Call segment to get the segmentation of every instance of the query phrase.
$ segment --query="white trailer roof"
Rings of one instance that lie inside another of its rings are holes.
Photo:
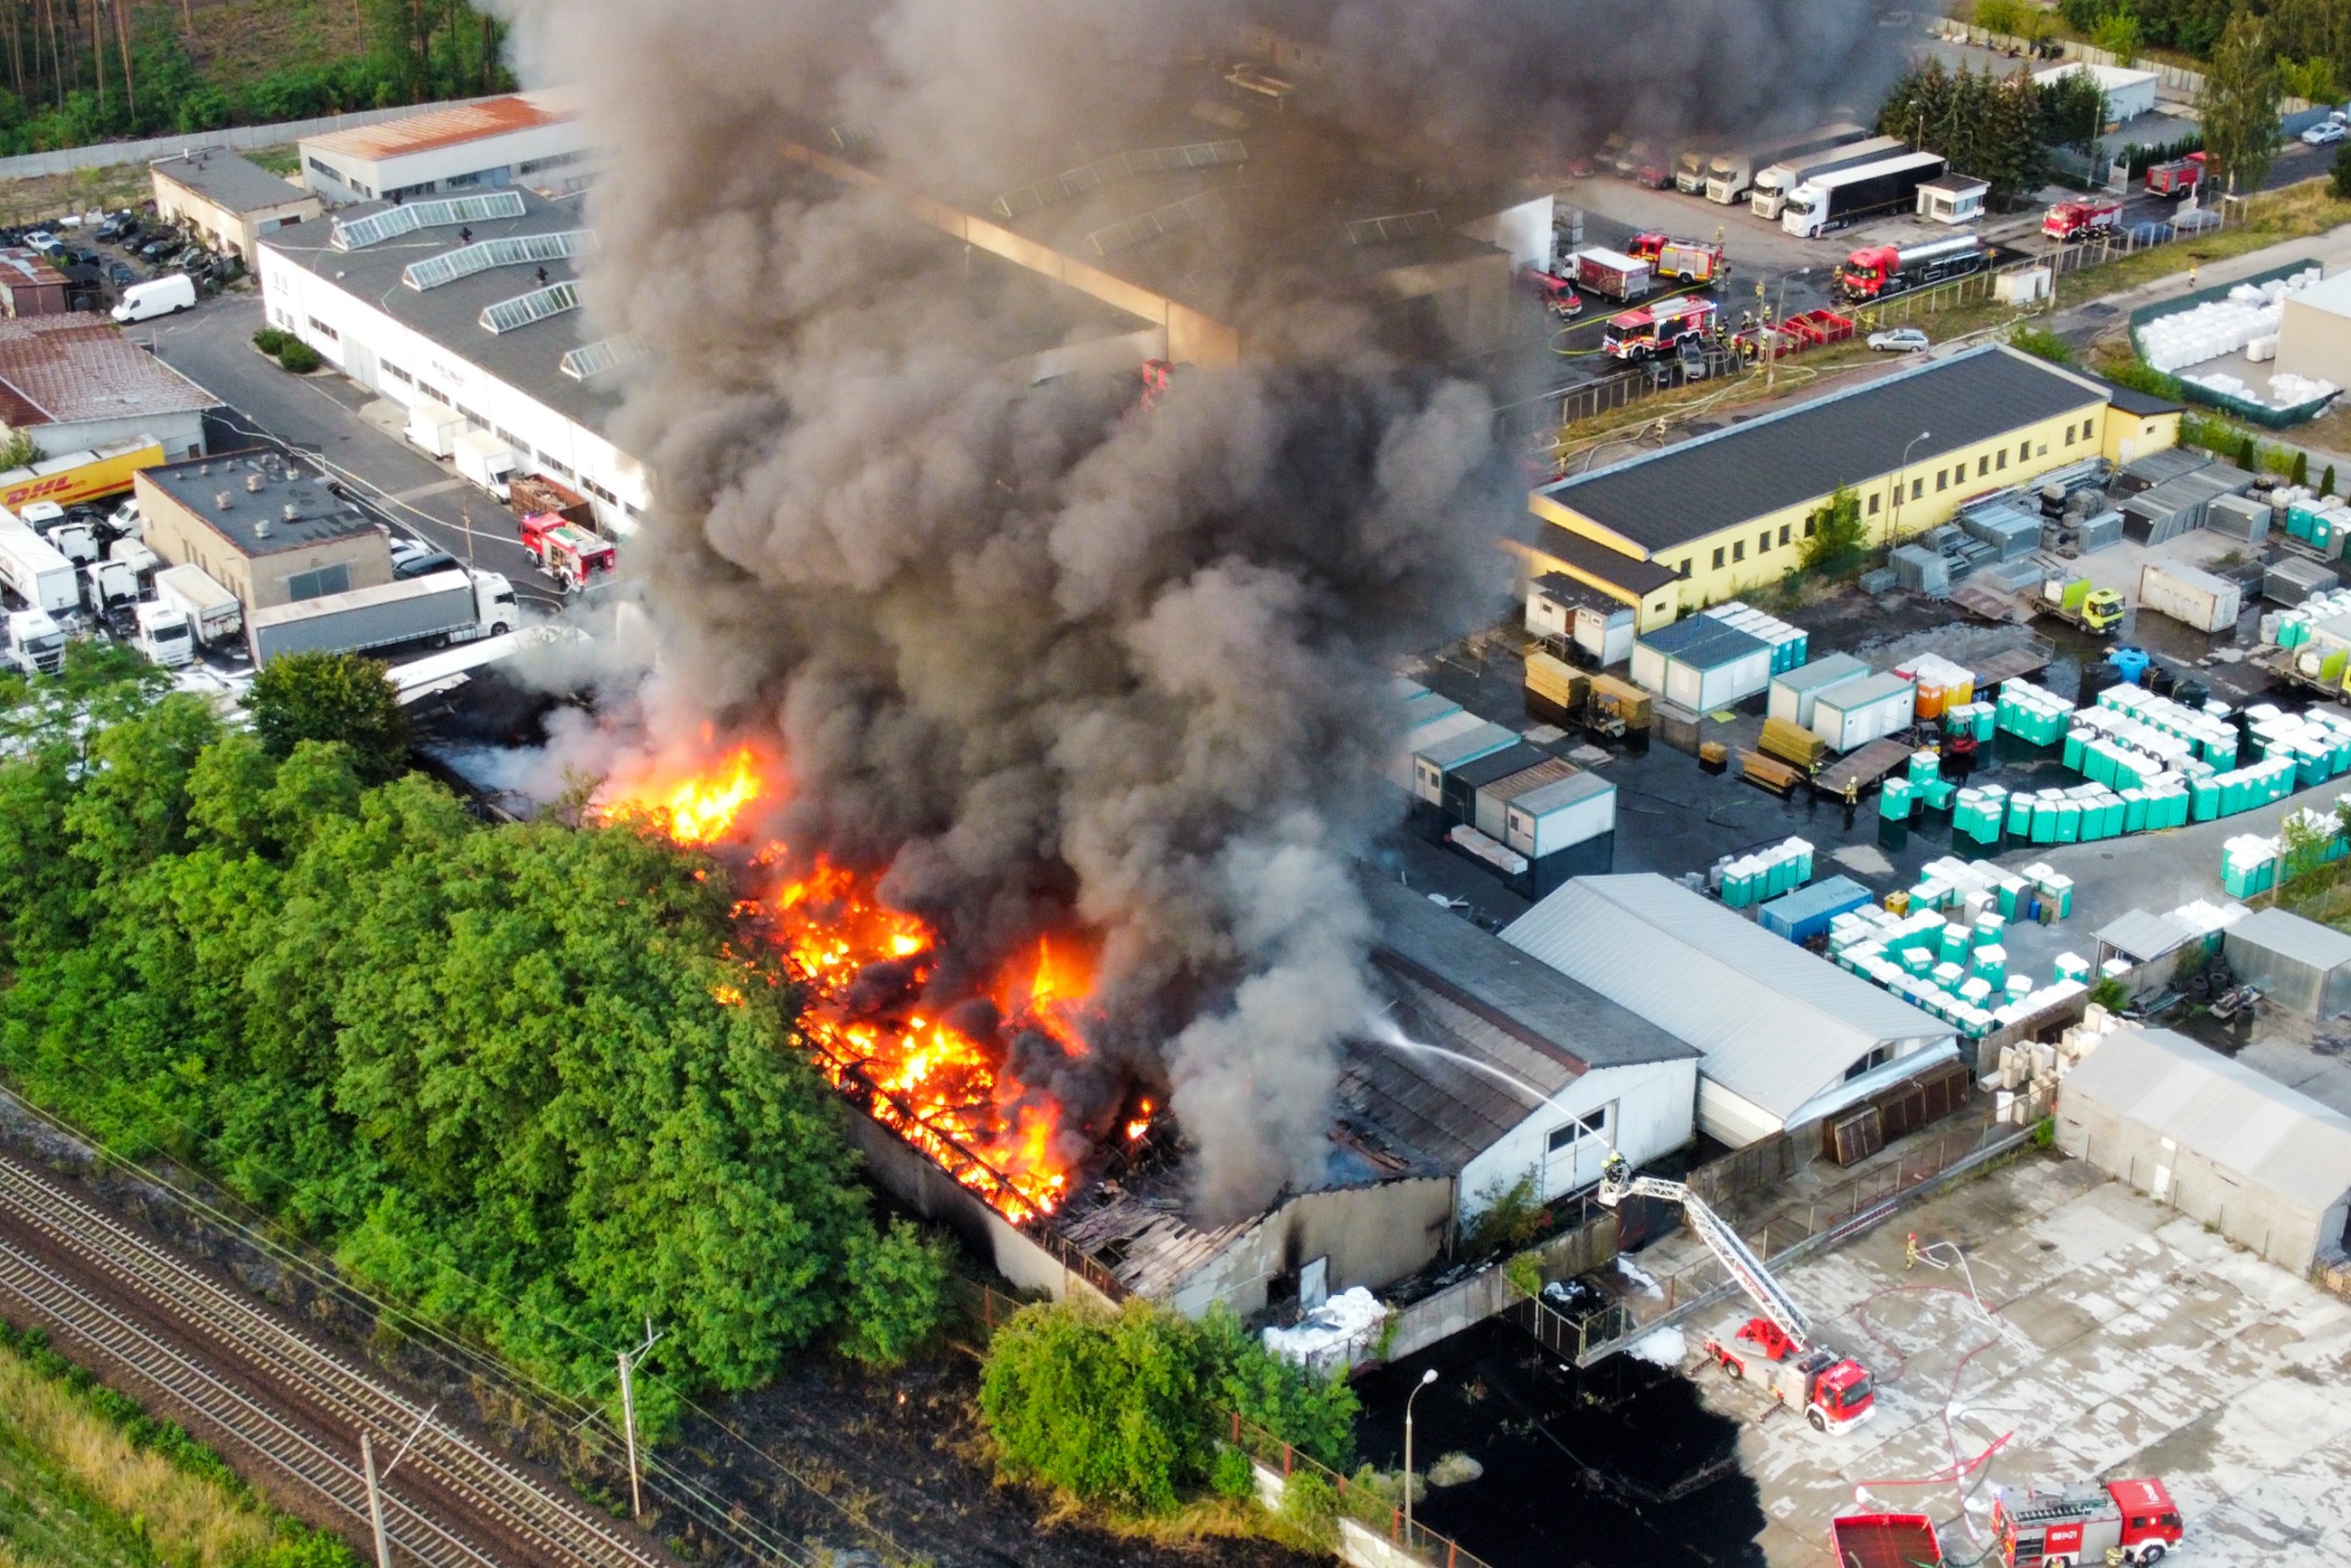
[[[1843,1086],[1848,1068],[1883,1044],[1949,1044],[1952,1027],[1791,944],[1712,901],[1656,874],[1579,877],[1554,892],[1502,932],[1503,938],[1700,1050],[1704,1076],[1783,1121],[1821,1095]]]
[[[2085,1099],[2171,1140],[2213,1164],[2323,1215],[2351,1191],[2351,1119],[2254,1070],[2167,1030],[2123,1030],[2110,1034],[2060,1082],[2060,1103]]]

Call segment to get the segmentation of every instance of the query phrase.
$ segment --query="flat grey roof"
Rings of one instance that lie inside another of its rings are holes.
[[[1903,464],[1903,450],[1923,431],[1929,437],[1910,448],[1909,467],[1931,467],[1942,457],[2025,425],[2107,401],[2106,392],[2044,362],[1998,345],[1988,345],[1907,370],[1586,475],[1558,481],[1537,492],[1649,550],[1664,549],[1893,471]]]
[[[318,198],[307,189],[273,174],[226,148],[213,148],[181,157],[153,161],[150,168],[231,212],[247,214],[305,200],[316,203]]]
[[[417,332],[444,350],[579,423],[599,431],[620,402],[619,377],[611,372],[582,381],[562,373],[561,356],[590,340],[584,313],[577,309],[497,335],[483,329],[478,319],[483,308],[537,289],[536,268],[544,267],[549,285],[578,279],[579,271],[569,259],[489,268],[441,287],[417,291],[402,281],[409,265],[462,246],[459,227],[434,227],[348,252],[331,249],[325,224],[270,233],[260,243]],[[470,225],[472,243],[584,228],[584,193],[554,199],[517,188],[526,209],[520,218],[483,220]],[[337,215],[347,223],[391,205],[378,202],[341,208]],[[404,366],[413,375],[424,367]]]
[[[1675,570],[1654,561],[1635,559],[1546,520],[1541,530],[1535,546],[1544,553],[1604,581],[1622,587],[1637,598],[1644,598],[1677,580]]]
[[[2281,908],[2272,907],[2254,912],[2227,927],[2227,939],[2278,955],[2324,972],[2351,964],[2351,936]]]
[[[271,451],[249,450],[141,469],[139,476],[159,487],[246,556],[262,556],[377,530],[377,525],[355,505],[331,493],[323,476],[306,465],[287,463]],[[266,538],[255,530],[265,521],[271,530]],[[289,505],[297,509],[291,520],[283,514]],[[247,487],[256,478],[260,488]]]

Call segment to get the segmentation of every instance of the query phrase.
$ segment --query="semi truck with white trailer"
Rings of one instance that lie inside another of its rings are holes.
[[[1751,215],[1765,221],[1778,221],[1784,208],[1788,193],[1815,176],[1874,162],[1907,151],[1907,144],[1897,138],[1879,136],[1814,152],[1784,160],[1758,172],[1747,197]]]
[[[1719,154],[1708,163],[1707,199],[1721,204],[1732,204],[1744,198],[1753,183],[1756,173],[1776,162],[1828,148],[1862,141],[1868,133],[1865,127],[1850,122],[1833,122],[1795,135],[1764,140],[1748,147]]]
[[[254,611],[247,620],[247,639],[256,664],[295,652],[355,652],[429,640],[455,643],[508,632],[519,623],[511,583],[503,574],[458,569]]]
[[[80,584],[74,565],[68,559],[10,514],[0,513],[0,581],[33,608],[54,614],[76,611],[80,605]]]
[[[50,613],[37,608],[7,612],[5,619],[5,656],[8,664],[26,674],[55,674],[61,672],[66,644],[65,635]]]
[[[1784,232],[1802,237],[1815,237],[1881,212],[1913,209],[1917,187],[1942,176],[1949,162],[1939,154],[1916,151],[1821,175],[1792,191],[1781,219]]]
[[[194,564],[186,564],[158,570],[154,581],[157,601],[175,606],[187,617],[194,642],[201,646],[217,646],[236,636],[243,629],[243,605],[236,596]]]

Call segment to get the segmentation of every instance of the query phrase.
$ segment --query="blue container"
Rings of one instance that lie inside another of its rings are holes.
[[[2106,662],[2114,668],[2123,682],[2134,685],[2141,685],[2150,663],[2149,655],[2137,647],[2116,647],[2109,653]]]
[[[1835,916],[1869,904],[1873,899],[1868,888],[1841,874],[1776,898],[1758,907],[1758,922],[1767,930],[1800,945],[1826,933]]]

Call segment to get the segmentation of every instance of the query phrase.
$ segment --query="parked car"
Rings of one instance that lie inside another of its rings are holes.
[[[1905,353],[1923,352],[1932,345],[1928,334],[1920,329],[1904,327],[1872,332],[1866,339],[1867,347],[1874,351]]]
[[[2343,141],[2351,132],[2342,120],[2331,118],[2310,126],[2301,133],[2301,141],[2309,145],[2321,146]]]
[[[152,263],[158,263],[167,260],[183,248],[183,242],[174,236],[167,235],[152,240],[140,247],[138,253],[141,257]]]
[[[137,274],[127,263],[117,260],[106,265],[105,273],[109,281],[118,287],[125,287],[137,279]]]
[[[394,558],[392,570],[395,580],[404,580],[457,569],[459,563],[447,551],[429,548],[420,552]]]
[[[141,243],[147,231],[144,225],[135,216],[125,216],[112,237],[113,242],[127,248],[132,248]]]
[[[211,267],[214,259],[210,253],[198,246],[190,246],[182,250],[172,260],[172,265],[175,269],[193,275]]]

